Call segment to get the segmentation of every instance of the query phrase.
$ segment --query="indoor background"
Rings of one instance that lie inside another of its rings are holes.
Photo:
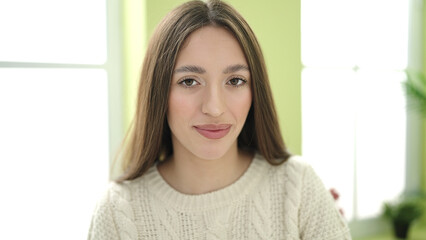
[[[140,70],[147,42],[155,27],[164,15],[184,0],[76,0],[72,1],[42,0],[1,0],[0,6],[0,187],[2,191],[0,201],[0,239],[85,239],[95,205],[107,186],[109,180],[120,174],[120,164],[113,161],[132,118]],[[406,78],[405,69],[426,73],[426,2],[422,0],[226,0],[245,17],[255,33],[262,47],[266,62],[283,135],[289,150],[294,154],[302,155],[315,169],[329,189],[334,189],[341,195],[336,204],[342,209],[351,228],[353,239],[391,239],[391,224],[382,217],[384,202],[395,200],[402,194],[419,196],[426,193],[426,120],[413,109],[408,108],[402,85]],[[410,239],[426,239],[426,216],[411,228]]]

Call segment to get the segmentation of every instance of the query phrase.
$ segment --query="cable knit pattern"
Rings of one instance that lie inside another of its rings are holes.
[[[260,239],[347,240],[351,239],[348,227],[336,208],[331,195],[325,188],[311,167],[297,157],[293,157],[280,166],[271,166],[261,155],[256,155],[246,172],[236,182],[225,188],[210,193],[198,195],[187,195],[178,192],[167,184],[158,172],[156,167],[152,167],[149,171],[140,178],[120,184],[113,183],[99,203],[94,213],[88,240],[131,239]]]

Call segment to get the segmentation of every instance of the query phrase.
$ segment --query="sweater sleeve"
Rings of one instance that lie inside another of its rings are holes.
[[[338,210],[330,193],[327,191],[322,182],[311,167],[307,166],[303,175],[301,194],[301,203],[299,211],[299,222],[300,238],[304,240],[350,240],[351,238],[349,229],[345,221]]]
[[[88,236],[88,240],[108,240],[119,239],[117,229],[115,225],[112,210],[112,205],[111,207],[109,192],[106,192],[102,199],[98,203],[93,214]]]

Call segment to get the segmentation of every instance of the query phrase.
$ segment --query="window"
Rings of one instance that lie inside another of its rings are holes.
[[[118,50],[118,40],[114,36],[118,28],[118,11],[113,2],[100,0],[88,1],[81,0],[69,1],[45,0],[36,1],[26,0],[0,1],[0,28],[2,32],[0,43],[0,184],[2,191],[2,197],[0,201],[0,224],[2,228],[0,239],[86,239],[94,207],[108,181],[110,149],[116,149],[121,127],[120,113],[117,106],[119,102],[118,74],[120,70],[119,59],[116,59]]]
[[[395,198],[404,190],[405,180],[406,112],[401,83],[405,78],[404,70],[407,66],[408,46],[408,21],[409,5],[408,1],[370,0],[302,0],[302,61],[304,66],[302,74],[302,144],[303,154],[315,168],[327,187],[336,189],[341,193],[340,206],[344,208],[346,219],[351,220],[374,218],[380,214],[383,201]]]

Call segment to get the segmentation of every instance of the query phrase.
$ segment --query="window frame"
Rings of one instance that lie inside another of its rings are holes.
[[[63,63],[24,62],[0,61],[0,68],[21,68],[72,69],[103,69],[107,73],[108,85],[108,108],[109,154],[110,158],[109,163],[109,169],[113,164],[114,158],[124,135],[123,122],[123,85],[121,80],[123,75],[123,68],[122,61],[123,57],[122,42],[122,5],[120,2],[112,0],[106,0],[106,44],[107,48],[106,50],[107,56],[104,64],[85,64]],[[110,173],[110,178],[112,178],[114,174]]]

